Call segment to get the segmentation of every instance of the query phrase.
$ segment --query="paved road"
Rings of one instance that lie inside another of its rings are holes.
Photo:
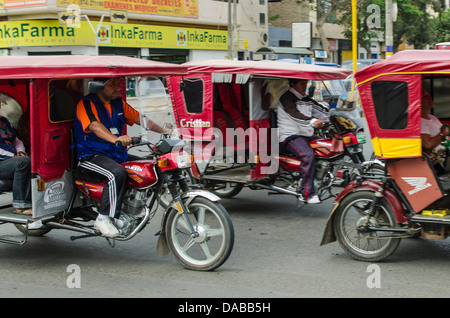
[[[236,237],[234,250],[227,262],[215,272],[195,272],[184,269],[172,256],[160,257],[156,256],[156,245],[157,239],[154,235],[159,225],[159,218],[155,217],[153,224],[137,237],[129,242],[119,242],[115,248],[111,248],[104,239],[97,238],[73,241],[68,240],[71,233],[61,230],[53,230],[44,237],[32,238],[23,246],[0,244],[0,297],[139,297],[224,298],[229,297],[248,298],[341,297],[432,297],[448,295],[450,248],[449,241],[415,239],[403,240],[396,254],[373,270],[372,264],[352,260],[336,243],[319,247],[322,234],[332,202],[297,209],[292,197],[282,195],[268,196],[266,191],[253,191],[246,189],[235,198],[221,201],[229,211],[235,226]],[[2,225],[0,233],[15,232],[9,225]],[[79,280],[72,276],[80,272]],[[71,264],[76,266],[73,271]]]

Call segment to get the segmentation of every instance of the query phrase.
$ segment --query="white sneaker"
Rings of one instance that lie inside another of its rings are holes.
[[[318,196],[316,195],[313,196],[308,199],[307,198],[307,203],[310,204],[317,204],[321,203],[321,202]]]
[[[100,221],[97,219],[94,223],[94,227],[100,231],[103,235],[110,238],[117,237],[119,234],[119,232],[110,219],[109,218],[104,220]]]

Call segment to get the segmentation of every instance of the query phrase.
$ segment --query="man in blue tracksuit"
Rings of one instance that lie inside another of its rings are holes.
[[[74,123],[74,130],[79,166],[82,172],[90,176],[102,179],[105,183],[97,218],[94,225],[105,237],[117,237],[119,233],[113,221],[119,217],[125,190],[127,173],[120,163],[126,162],[129,156],[125,147],[131,144],[132,138],[124,133],[126,125],[140,124],[140,117],[139,112],[135,110],[121,98],[117,96],[120,91],[120,78],[104,78],[99,81],[104,82],[105,88],[100,94],[91,93],[84,97],[77,105],[76,116]],[[149,119],[147,125],[150,130],[160,133],[165,133],[164,129]],[[115,145],[118,140],[123,146]]]

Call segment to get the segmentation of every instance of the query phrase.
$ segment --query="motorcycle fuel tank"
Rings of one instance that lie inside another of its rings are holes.
[[[155,161],[151,160],[140,160],[138,161],[133,161],[127,162],[122,164],[126,170],[128,174],[128,182],[129,186],[136,188],[146,188],[151,186],[155,184],[158,180],[157,174],[155,168]]]
[[[340,154],[340,152],[336,152],[332,151],[332,140],[330,139],[318,139],[310,142],[310,146],[313,148],[316,158],[332,158]]]

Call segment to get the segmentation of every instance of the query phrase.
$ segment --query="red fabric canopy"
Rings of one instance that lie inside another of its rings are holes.
[[[220,73],[243,74],[272,77],[295,78],[299,78],[311,80],[324,80],[343,79],[351,74],[351,70],[307,64],[297,64],[286,62],[254,61],[217,60],[202,60],[184,63],[183,65],[188,66],[189,73]]]
[[[181,75],[186,74],[187,70],[185,66],[122,56],[100,56],[78,55],[54,55],[50,56],[0,56],[0,79],[18,79],[41,78],[63,78],[94,77],[99,76],[106,77],[129,76],[158,75]]]
[[[358,83],[366,81],[378,76],[383,75],[405,73],[430,73],[428,74],[450,73],[450,50],[405,50],[397,53],[385,60],[376,63],[359,70],[355,74],[355,78]]]

